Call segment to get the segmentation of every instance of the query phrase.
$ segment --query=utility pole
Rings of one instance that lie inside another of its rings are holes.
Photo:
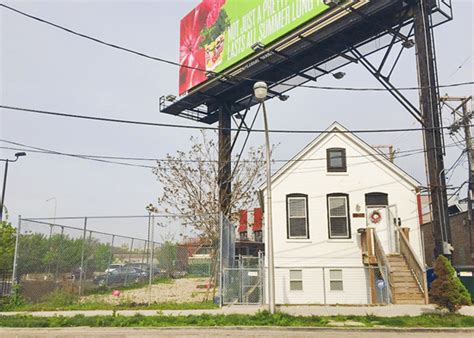
[[[469,173],[468,184],[469,182],[468,197],[468,217],[469,227],[472,223],[473,219],[473,209],[474,187],[474,152],[472,139],[470,126],[473,112],[468,110],[468,102],[472,100],[472,95],[467,97],[455,97],[446,95],[440,98],[440,101],[449,107],[452,111],[454,121],[450,128],[450,133],[453,134],[457,132],[462,127],[464,130],[466,146],[465,150],[468,157]],[[459,102],[458,106],[454,107],[449,104],[449,102]]]
[[[414,20],[417,64],[418,68],[418,81],[420,89],[420,102],[424,132],[424,139],[428,172],[429,186],[431,200],[432,222],[435,245],[434,257],[441,255],[450,255],[451,232],[449,223],[448,206],[444,168],[444,148],[440,118],[439,99],[435,54],[433,46],[433,37],[431,27],[431,1],[425,0],[413,1],[414,7]]]

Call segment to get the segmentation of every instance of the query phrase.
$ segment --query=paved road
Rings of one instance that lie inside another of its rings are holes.
[[[0,336],[3,338],[37,338],[50,337],[73,338],[87,337],[102,338],[117,338],[140,337],[146,338],[159,337],[195,337],[199,338],[204,337],[248,337],[262,338],[285,337],[315,337],[334,338],[338,337],[351,338],[376,338],[381,337],[385,338],[424,337],[444,338],[457,337],[468,337],[472,338],[474,335],[474,330],[431,330],[427,331],[423,330],[413,330],[404,332],[399,330],[363,330],[341,329],[304,329],[294,328],[290,329],[284,328],[202,328],[180,329],[173,328],[151,329],[115,328],[105,328],[101,329],[93,328],[72,328],[50,329],[6,329],[0,328]]]

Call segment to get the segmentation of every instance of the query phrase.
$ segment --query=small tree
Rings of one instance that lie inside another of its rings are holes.
[[[434,271],[436,278],[432,284],[430,294],[432,302],[440,308],[446,308],[452,313],[456,312],[464,305],[471,305],[471,301],[470,296],[466,288],[457,277],[456,272],[447,258],[440,255],[436,260],[434,266]]]
[[[14,256],[16,237],[16,231],[14,227],[7,221],[2,221],[0,224],[0,270],[2,269],[7,270],[12,269]]]

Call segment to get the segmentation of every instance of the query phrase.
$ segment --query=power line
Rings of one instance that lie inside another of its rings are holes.
[[[0,142],[11,144],[17,146],[23,147],[24,148],[0,146],[0,149],[3,149],[17,151],[26,151],[36,153],[51,155],[55,155],[73,157],[89,160],[106,160],[106,163],[119,164],[129,164],[110,161],[108,160],[146,161],[171,162],[177,162],[196,163],[200,162],[211,163],[217,163],[219,160],[202,160],[178,159],[167,158],[163,159],[156,158],[142,157],[109,156],[103,155],[80,154],[67,152],[62,152],[41,147],[33,146],[0,138]],[[284,163],[289,162],[303,162],[326,161],[326,157],[322,157],[318,158],[298,159],[275,159],[274,162],[280,162]],[[397,158],[400,158],[424,153],[428,150],[421,149],[413,149],[398,151],[397,154],[402,154]],[[375,153],[369,153],[365,155],[358,155],[346,156],[346,158],[364,158],[376,156],[386,156],[380,152]],[[457,146],[457,144],[449,144],[445,147],[452,147]],[[254,162],[249,160],[241,160],[245,163]],[[146,168],[156,168],[151,166],[139,166]]]
[[[24,149],[24,151],[40,153],[44,153],[65,156],[72,157],[87,160],[105,163],[126,166],[144,168],[150,169],[154,169],[155,167],[147,165],[134,164],[130,163],[114,161],[107,159],[99,157],[90,157],[86,155],[63,153],[43,148],[24,145],[10,141],[2,140],[0,141],[4,142],[19,145],[26,147],[31,149]],[[0,148],[6,148],[5,146]]]
[[[0,109],[5,109],[26,112],[30,113],[47,115],[96,121],[117,123],[147,126],[163,127],[189,129],[208,130],[217,131],[221,129],[217,127],[202,126],[198,126],[175,124],[161,123],[141,121],[99,117],[95,116],[89,116],[76,114],[72,114],[35,109],[26,108],[4,105],[0,105]],[[299,134],[323,134],[332,133],[351,134],[374,133],[387,133],[410,132],[443,129],[449,129],[449,127],[439,127],[435,128],[406,128],[384,129],[347,130],[334,131],[332,130],[299,130],[279,129],[269,130],[270,133]],[[266,131],[262,129],[253,129],[252,132],[264,133]],[[221,128],[225,130],[238,131],[238,128]]]
[[[219,72],[209,71],[205,69],[185,65],[159,57],[154,56],[102,40],[79,32],[66,27],[38,17],[4,4],[0,4],[1,7],[34,20],[74,35],[103,45],[139,56],[155,61],[165,63],[171,65],[212,74],[213,76],[229,78],[234,78],[243,80],[256,82],[262,80],[236,75],[231,76]],[[304,88],[324,90],[364,91],[391,91],[394,89],[380,88],[342,87],[320,86],[300,84],[293,84],[281,83],[277,81],[272,81],[266,80],[267,83],[272,84],[276,84],[293,88]],[[472,81],[436,86],[439,88],[447,88],[456,87],[474,84]],[[395,89],[400,91],[425,89],[422,87],[401,87]]]

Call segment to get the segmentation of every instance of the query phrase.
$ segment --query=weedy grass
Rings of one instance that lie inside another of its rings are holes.
[[[386,327],[409,328],[423,327],[432,328],[470,328],[474,327],[474,317],[451,314],[442,315],[438,314],[427,314],[415,317],[403,316],[398,317],[354,316],[294,316],[283,313],[277,313],[273,315],[266,311],[251,315],[236,314],[222,315],[212,315],[206,314],[182,316],[171,316],[163,315],[149,316],[137,315],[130,317],[117,315],[105,316],[92,316],[88,317],[81,315],[70,317],[57,316],[51,317],[34,317],[30,315],[0,316],[0,327],[75,327],[79,326],[94,327],[208,327],[239,326],[268,326],[291,327],[330,327],[332,322],[360,322],[366,327],[374,327],[381,326]]]

